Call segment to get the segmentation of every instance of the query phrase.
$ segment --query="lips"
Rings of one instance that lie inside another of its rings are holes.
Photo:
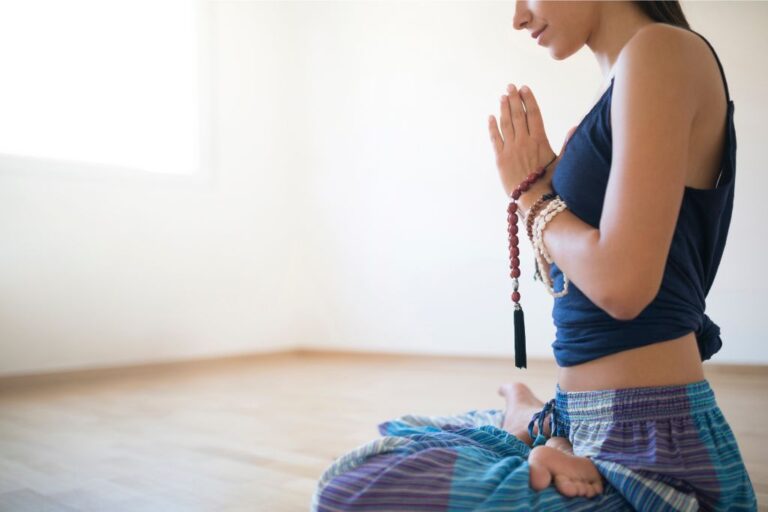
[[[541,32],[548,26],[546,24],[545,26],[538,30],[532,33],[531,36],[534,39],[538,37]]]

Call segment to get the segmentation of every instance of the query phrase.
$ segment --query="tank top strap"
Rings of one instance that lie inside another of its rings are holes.
[[[730,97],[729,90],[722,64],[716,52],[710,42],[701,34],[694,30],[688,29],[692,32],[696,34],[704,40],[714,55],[717,62],[724,85],[725,89],[726,97],[726,101],[730,103]]]

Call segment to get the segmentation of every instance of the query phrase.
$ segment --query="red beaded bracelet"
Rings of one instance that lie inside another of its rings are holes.
[[[528,175],[514,190],[510,195],[510,201],[508,205],[508,227],[511,277],[513,281],[513,292],[511,296],[514,306],[514,339],[515,367],[520,368],[527,368],[527,362],[525,340],[524,315],[520,302],[519,283],[518,279],[520,275],[519,259],[517,215],[518,207],[517,201],[522,193],[528,190],[530,186],[542,177],[545,173],[547,168],[557,156],[557,154],[551,161]]]

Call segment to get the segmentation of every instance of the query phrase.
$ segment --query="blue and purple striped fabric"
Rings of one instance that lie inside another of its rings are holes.
[[[603,493],[592,498],[562,496],[553,485],[539,492],[530,488],[527,458],[532,448],[502,429],[503,410],[475,410],[452,416],[407,415],[378,425],[381,436],[336,459],[320,478],[311,506],[312,512],[355,510],[396,511],[468,511],[590,510],[633,511],[757,510],[755,494],[732,431],[716,403],[714,393],[706,380],[683,385],[572,392],[564,392],[557,385],[552,418],[555,435],[569,437],[576,455],[590,457],[606,481]]]

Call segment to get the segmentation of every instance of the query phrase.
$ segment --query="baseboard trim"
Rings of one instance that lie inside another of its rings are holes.
[[[237,354],[231,355],[107,366],[6,375],[0,375],[0,393],[25,388],[72,383],[90,382],[126,376],[147,375],[147,376],[173,372],[191,372],[215,366],[226,365],[248,365],[256,363],[270,363],[293,358],[333,358],[393,360],[419,359],[451,361],[459,360],[476,362],[489,361],[499,362],[507,360],[512,368],[514,364],[514,356],[496,356],[394,352],[336,349],[299,348],[266,352]],[[704,367],[707,374],[748,376],[746,375],[768,376],[768,365],[753,365],[704,362]],[[535,368],[548,367],[557,368],[552,358],[535,358],[528,358],[528,367]]]
[[[35,387],[43,385],[60,384],[75,382],[92,381],[126,376],[145,375],[152,375],[173,372],[193,371],[212,366],[239,364],[249,364],[255,361],[269,361],[289,357],[295,357],[294,350],[279,350],[269,352],[247,353],[218,356],[131,363],[118,365],[109,365],[94,367],[55,370],[6,375],[0,375],[0,392],[26,387]]]

